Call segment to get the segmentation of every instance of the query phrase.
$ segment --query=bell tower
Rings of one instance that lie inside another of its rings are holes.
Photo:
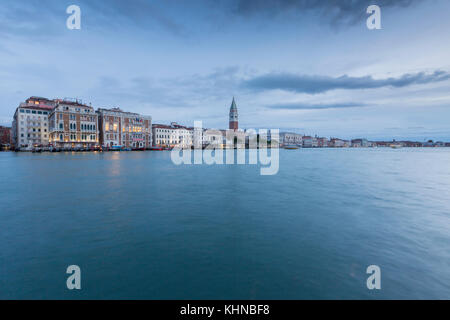
[[[229,129],[234,130],[238,130],[238,112],[234,97],[233,98],[232,103],[230,108],[229,119]]]

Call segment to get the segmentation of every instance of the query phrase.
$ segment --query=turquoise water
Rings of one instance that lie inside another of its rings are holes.
[[[280,150],[280,170],[276,176],[260,176],[258,167],[249,165],[173,166],[168,152],[91,153],[0,153],[0,298],[53,299],[87,298],[92,299],[347,299],[450,299],[450,148],[444,149],[342,149]],[[82,273],[81,291],[66,289],[66,267],[73,264],[79,265]],[[377,264],[381,269],[381,291],[371,291],[366,288],[366,267]]]

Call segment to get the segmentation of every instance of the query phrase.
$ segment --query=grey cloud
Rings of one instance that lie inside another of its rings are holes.
[[[348,108],[363,107],[367,107],[368,105],[361,103],[355,103],[349,102],[351,103],[343,103],[321,104],[314,104],[296,103],[278,104],[266,106],[271,109],[290,110],[312,110],[335,109]]]
[[[235,14],[245,16],[251,16],[257,14],[264,14],[272,16],[281,15],[285,13],[291,12],[299,14],[304,12],[309,13],[315,13],[328,21],[331,25],[348,24],[354,24],[366,17],[366,9],[369,5],[376,4],[383,8],[408,7],[412,5],[424,1],[414,0],[379,0],[375,1],[371,0],[331,0],[327,1],[323,0],[236,0],[234,6],[233,10]]]
[[[207,106],[226,97],[231,97],[238,86],[239,81],[238,74],[241,69],[235,66],[220,68],[215,70],[211,73],[203,75],[196,74],[187,76],[180,77],[158,78],[158,79],[145,76],[138,76],[128,79],[120,79],[109,76],[103,76],[98,78],[96,86],[90,90],[90,94],[94,96],[105,96],[114,98],[110,100],[106,99],[101,104],[107,104],[111,101],[144,104],[150,102],[155,105],[174,108],[195,107],[199,105]]]
[[[242,82],[243,87],[252,89],[257,91],[272,90],[278,89],[292,92],[314,94],[323,93],[331,90],[342,89],[352,90],[359,89],[370,89],[386,87],[395,87],[399,88],[417,84],[424,84],[445,81],[450,79],[450,73],[445,71],[439,70],[429,74],[423,72],[412,74],[405,74],[396,78],[392,77],[383,79],[375,79],[371,76],[359,77],[351,77],[346,75],[338,77],[321,76],[313,75],[301,75],[285,73],[275,73],[258,76]]]
[[[129,1],[117,0],[100,1],[80,0],[81,4],[96,14],[96,17],[100,16],[104,20],[107,26],[113,25],[122,26],[124,21],[133,25],[140,27],[148,27],[153,22],[155,22],[174,35],[182,36],[186,35],[185,29],[167,14],[164,9],[165,2],[159,3],[164,7],[162,8],[158,7],[157,2],[146,0],[133,0]]]

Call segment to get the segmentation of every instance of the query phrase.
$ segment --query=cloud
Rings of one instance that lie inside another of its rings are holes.
[[[423,72],[412,74],[405,74],[396,78],[375,79],[371,76],[357,77],[352,77],[345,75],[339,77],[335,77],[312,75],[301,75],[286,73],[273,73],[255,77],[241,82],[243,87],[252,89],[257,91],[272,90],[282,90],[300,93],[316,94],[338,89],[356,90],[357,89],[370,89],[388,87],[395,87],[399,88],[417,84],[425,84],[445,81],[450,79],[450,73],[445,71],[439,70],[429,74]]]
[[[72,3],[66,1],[50,0],[29,0],[25,1],[3,0],[0,6],[0,35],[7,36],[33,37],[33,39],[44,39],[60,35],[64,35],[67,31],[66,26],[66,20],[68,16],[66,9],[69,5],[74,4],[80,6],[82,19],[82,30],[95,29],[107,30],[112,28],[115,30],[130,26],[144,30],[151,29],[157,26],[173,35],[180,36],[186,36],[185,28],[180,24],[165,10],[165,4],[146,0],[131,0],[127,1],[119,0],[79,0]]]
[[[122,103],[142,105],[152,105],[161,108],[195,108],[200,106],[209,109],[209,105],[214,105],[217,101],[221,101],[226,97],[230,99],[238,86],[239,82],[239,73],[246,72],[235,66],[228,66],[230,67],[218,68],[207,74],[192,74],[184,76],[154,78],[146,76],[136,76],[126,79],[105,75],[98,77],[95,86],[89,90],[89,95],[94,96],[103,96],[109,98],[103,100],[102,104],[109,103],[109,101],[116,101],[116,103]]]
[[[304,12],[309,13],[316,14],[324,18],[330,25],[351,25],[356,23],[367,17],[366,9],[369,5],[376,4],[383,8],[408,7],[414,4],[423,2],[423,0],[378,0],[374,2],[373,0],[332,0],[330,1],[322,0],[236,0],[233,11],[235,14],[243,16],[250,16],[259,14],[263,14],[272,16],[281,15],[288,13],[300,14]]]
[[[145,29],[150,27],[153,22],[155,22],[163,28],[174,35],[181,36],[186,36],[185,28],[174,19],[169,16],[164,7],[165,3],[159,3],[147,0],[131,0],[127,1],[119,0],[97,1],[85,0],[79,0],[82,8],[87,7],[92,11],[91,13],[102,18],[108,27],[112,24],[118,27],[123,27],[124,23],[134,25]]]
[[[320,104],[312,104],[296,103],[276,104],[267,106],[267,108],[273,109],[288,110],[315,110],[332,109],[351,108],[362,107],[366,107],[369,105],[362,103],[355,103],[352,102],[348,103],[342,103]]]

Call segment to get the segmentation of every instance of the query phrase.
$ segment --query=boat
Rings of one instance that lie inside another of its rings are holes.
[[[110,146],[109,149],[111,151],[122,151],[123,149],[123,147],[118,145],[114,146]]]
[[[284,149],[291,150],[295,150],[301,148],[297,145],[284,145]]]
[[[164,149],[163,147],[151,146],[153,147],[148,147],[147,150],[154,151],[163,151]]]
[[[398,149],[402,148],[402,145],[398,144],[391,144],[390,147],[394,149]]]

